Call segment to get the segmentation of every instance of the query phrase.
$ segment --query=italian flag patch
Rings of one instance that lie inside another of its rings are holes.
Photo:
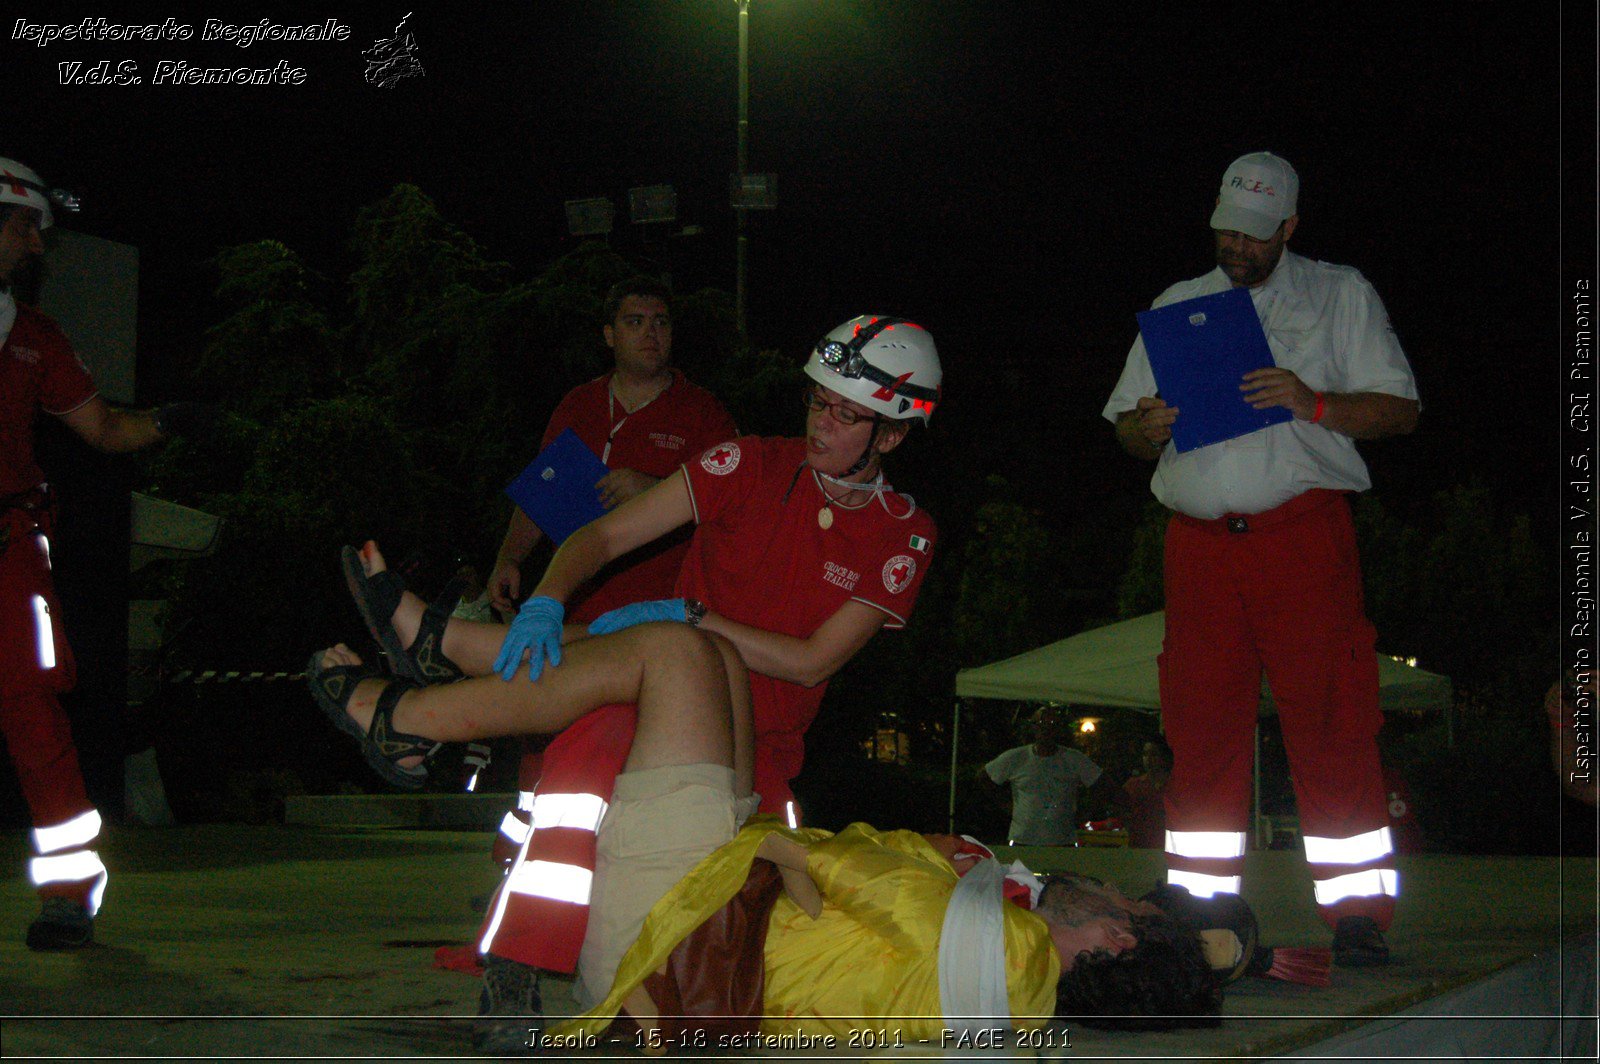
[[[930,544],[927,539],[915,535],[911,535],[909,544],[910,548],[922,553],[927,554]]]

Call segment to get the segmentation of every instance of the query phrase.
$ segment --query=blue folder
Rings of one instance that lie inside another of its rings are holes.
[[[1181,411],[1173,426],[1173,444],[1180,453],[1239,437],[1291,419],[1293,415],[1286,407],[1253,410],[1239,389],[1243,375],[1251,370],[1276,366],[1258,316],[1246,288],[1231,288],[1225,292],[1184,301],[1136,314],[1141,334],[1161,399]]]
[[[595,484],[608,473],[608,469],[569,427],[557,436],[506,488],[506,493],[556,546],[573,532],[601,515],[604,511]]]

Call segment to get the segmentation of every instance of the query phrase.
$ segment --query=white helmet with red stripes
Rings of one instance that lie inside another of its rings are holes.
[[[821,385],[892,420],[921,419],[926,425],[941,396],[942,369],[933,338],[924,328],[903,319],[881,315],[861,315],[833,329],[817,343],[805,367],[805,374]]]
[[[32,208],[40,212],[39,229],[48,228],[53,222],[52,203],[59,205],[65,210],[73,211],[77,210],[77,199],[62,191],[50,189],[34,170],[12,159],[0,157],[0,203],[19,205]]]

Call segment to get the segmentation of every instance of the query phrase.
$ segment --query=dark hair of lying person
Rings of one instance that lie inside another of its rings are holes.
[[[1200,941],[1194,933],[1163,916],[1132,916],[1132,931],[1141,940],[1138,946],[1114,956],[1104,952],[1081,954],[1071,971],[1064,973],[1057,987],[1056,1015],[1092,1027],[1116,1030],[1149,1031],[1191,1027],[1219,1026],[1222,990],[1203,954]]]

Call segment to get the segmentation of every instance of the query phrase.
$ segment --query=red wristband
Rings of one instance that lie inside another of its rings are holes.
[[[1323,419],[1325,412],[1325,398],[1324,393],[1315,392],[1316,404],[1313,416],[1309,419],[1311,423],[1318,423]]]

